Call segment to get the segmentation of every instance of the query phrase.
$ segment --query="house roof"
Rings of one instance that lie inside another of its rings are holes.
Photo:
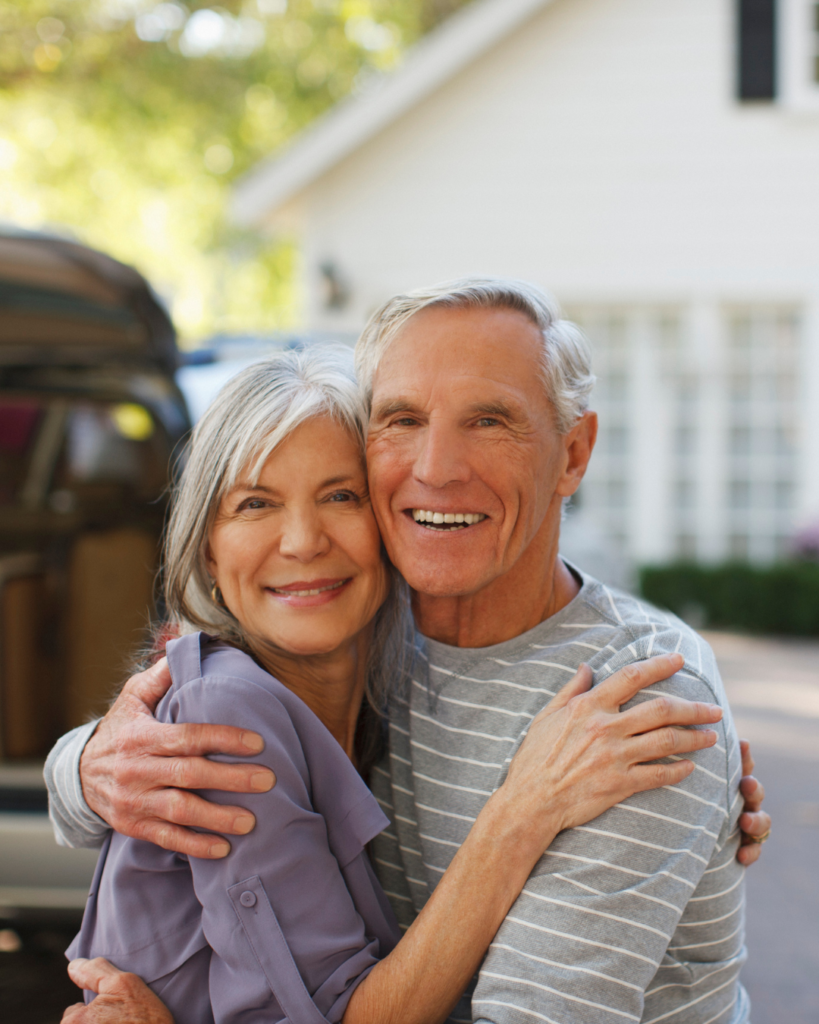
[[[398,71],[372,77],[361,94],[342,101],[310,127],[298,135],[286,149],[263,161],[239,181],[233,191],[230,210],[233,222],[246,227],[258,227],[268,214],[282,205],[408,110],[456,75],[463,68],[494,46],[554,0],[475,0],[413,46]]]

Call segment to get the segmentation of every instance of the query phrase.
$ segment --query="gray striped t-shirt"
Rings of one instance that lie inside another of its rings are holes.
[[[588,824],[560,834],[535,869],[491,945],[474,986],[452,1014],[450,1020],[498,1024],[617,1024],[666,1021],[670,1024],[745,1024],[750,1004],[737,976],[745,959],[743,869],[735,859],[742,800],[738,790],[741,768],[738,742],[711,648],[678,619],[586,577],[578,596],[559,613],[515,639],[488,648],[463,649],[423,639],[407,701],[397,701],[390,716],[390,759],[376,769],[370,784],[393,825],[373,841],[377,872],[404,929],[422,908],[489,795],[502,783],[510,760],[533,718],[585,660],[599,683],[624,664],[666,652],[682,652],[687,664],[672,680],[643,691],[638,701],[666,691],[725,708],[718,745],[693,756],[697,770],[680,785],[636,795]]]

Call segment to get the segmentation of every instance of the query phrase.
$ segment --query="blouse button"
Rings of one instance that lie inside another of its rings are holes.
[[[257,901],[256,895],[251,891],[245,891],[240,896],[240,901],[241,905],[247,908],[253,907]]]

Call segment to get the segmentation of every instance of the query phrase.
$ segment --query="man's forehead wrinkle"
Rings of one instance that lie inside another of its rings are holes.
[[[463,413],[480,413],[529,418],[532,405],[532,397],[524,386],[478,374],[464,374],[435,378],[423,386],[418,385],[400,386],[394,390],[387,385],[384,396],[374,395],[372,406],[372,419],[380,419],[403,412],[431,412],[441,408],[460,406],[454,410]]]

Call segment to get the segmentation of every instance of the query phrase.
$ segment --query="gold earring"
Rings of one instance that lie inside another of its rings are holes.
[[[222,608],[226,608],[223,596],[217,583],[215,581],[211,590],[211,598],[214,604]]]

